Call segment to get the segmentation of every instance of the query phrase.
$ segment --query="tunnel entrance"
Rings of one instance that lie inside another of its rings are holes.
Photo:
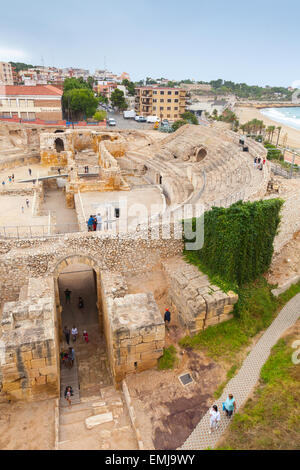
[[[75,359],[72,369],[61,357],[61,397],[63,403],[63,395],[68,382],[73,382],[74,395],[80,402],[80,398],[98,394],[101,387],[113,384],[109,371],[102,321],[102,313],[98,297],[99,289],[99,276],[92,267],[84,263],[75,262],[63,268],[58,275],[57,282],[60,309],[60,353],[68,354],[70,347],[74,349]],[[69,345],[63,332],[64,327],[71,331]],[[78,337],[73,340],[72,331],[74,327],[78,330]],[[83,334],[85,330],[89,336],[87,343]],[[79,304],[79,297],[83,298],[83,308]],[[70,292],[70,297],[65,296],[67,288]]]
[[[60,138],[56,138],[55,141],[55,147],[57,152],[59,153],[63,151],[64,151],[64,143],[62,139]]]

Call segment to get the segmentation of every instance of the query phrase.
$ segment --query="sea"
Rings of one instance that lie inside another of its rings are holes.
[[[279,108],[265,108],[260,110],[262,114],[271,119],[278,122],[299,130],[300,130],[300,107],[281,107]]]

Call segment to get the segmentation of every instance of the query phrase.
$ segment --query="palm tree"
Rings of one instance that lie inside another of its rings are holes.
[[[271,144],[272,142],[273,137],[276,127],[275,126],[270,126],[271,132]]]
[[[280,134],[282,127],[280,126],[277,127],[278,133],[276,147],[278,147],[279,142]]]

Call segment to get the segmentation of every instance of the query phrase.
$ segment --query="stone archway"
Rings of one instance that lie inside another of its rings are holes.
[[[198,162],[202,161],[206,156],[207,155],[207,151],[204,147],[196,149],[195,156],[195,161]]]
[[[73,264],[84,264],[88,266],[94,270],[95,276],[97,299],[97,305],[99,316],[99,324],[101,328],[103,325],[102,315],[100,314],[101,310],[101,296],[100,273],[100,269],[98,263],[92,257],[74,254],[73,255],[69,255],[61,259],[57,262],[53,272],[55,291],[55,295],[56,307],[58,315],[58,331],[62,331],[61,315],[62,309],[60,300],[58,279],[60,274],[69,266]]]
[[[56,138],[54,142],[56,151],[59,153],[63,151],[64,151],[64,143],[62,139],[60,138]]]

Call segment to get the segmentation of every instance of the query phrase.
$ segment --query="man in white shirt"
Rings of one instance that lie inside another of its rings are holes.
[[[100,213],[98,213],[96,217],[97,223],[97,231],[102,230],[102,217]]]
[[[72,331],[73,342],[75,342],[77,338],[78,334],[78,330],[76,326],[74,325],[71,331]]]

